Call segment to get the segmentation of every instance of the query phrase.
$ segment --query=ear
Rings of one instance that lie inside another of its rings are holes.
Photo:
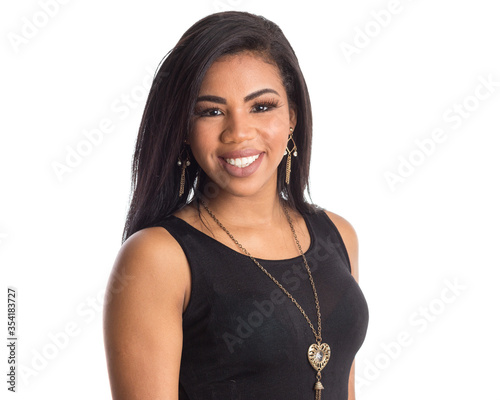
[[[297,114],[295,105],[291,104],[289,106],[289,126],[295,129],[295,127],[297,123]]]

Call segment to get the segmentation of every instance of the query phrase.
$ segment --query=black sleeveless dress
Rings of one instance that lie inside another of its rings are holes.
[[[179,400],[202,400],[309,400],[314,399],[316,374],[307,357],[308,347],[316,341],[312,331],[301,312],[274,282],[247,256],[227,246],[195,228],[172,214],[156,226],[163,226],[178,241],[185,253],[191,269],[192,289],[189,303],[183,315],[183,345],[180,371]],[[369,315],[366,300],[351,273],[347,251],[338,230],[324,211],[320,209],[316,214],[304,215],[312,243],[305,253],[316,286],[322,319],[322,340],[331,347],[331,359],[322,371],[322,400],[347,400],[350,369],[355,356],[365,338]],[[285,287],[301,306],[317,330],[317,316],[313,291],[301,255],[287,260],[256,260]]]

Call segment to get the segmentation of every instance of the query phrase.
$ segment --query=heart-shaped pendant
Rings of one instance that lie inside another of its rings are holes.
[[[313,344],[309,347],[308,354],[308,358],[310,363],[315,370],[319,372],[325,367],[328,362],[330,358],[330,349],[329,344],[323,343],[319,345],[317,344]]]

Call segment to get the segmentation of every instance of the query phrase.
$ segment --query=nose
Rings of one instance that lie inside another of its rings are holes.
[[[226,126],[225,124],[224,129],[221,134],[221,141],[224,143],[240,143],[249,140],[253,139],[256,135],[256,129],[251,123],[248,117],[239,113],[235,113],[229,117],[228,115]]]

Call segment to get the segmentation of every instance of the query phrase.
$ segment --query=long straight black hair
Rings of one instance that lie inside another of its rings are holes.
[[[312,140],[312,115],[308,90],[295,53],[280,28],[274,23],[260,16],[245,12],[230,11],[213,14],[203,18],[186,31],[177,44],[165,57],[155,75],[145,108],[139,130],[132,165],[131,200],[122,237],[122,243],[135,232],[147,227],[154,226],[157,222],[181,208],[200,193],[208,194],[208,177],[200,167],[187,146],[191,164],[186,169],[184,194],[179,197],[181,170],[177,163],[190,129],[193,112],[202,82],[209,67],[221,56],[248,51],[255,52],[278,67],[280,72],[289,102],[296,109],[297,121],[293,136],[298,149],[298,156],[292,159],[290,185],[285,184],[286,156],[279,165],[277,191],[281,198],[291,207],[301,213],[314,213],[318,207],[307,202],[304,196],[306,189],[310,199],[309,180],[309,170]]]

